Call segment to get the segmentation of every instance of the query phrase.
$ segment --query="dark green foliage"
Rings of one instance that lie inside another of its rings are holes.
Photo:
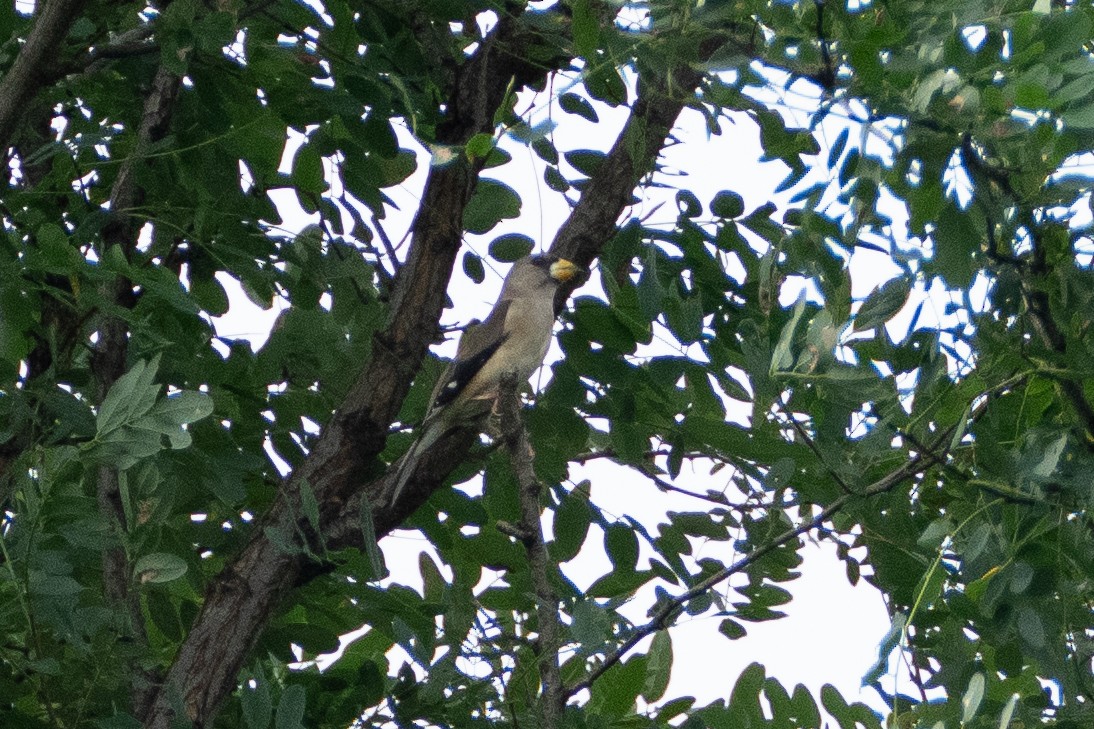
[[[227,700],[199,720],[216,727],[541,726],[546,693],[541,665],[558,657],[566,699],[557,727],[1088,727],[1093,723],[1094,289],[1090,170],[1076,161],[1094,147],[1094,13],[1087,4],[1050,2],[836,2],[637,3],[617,23],[613,5],[579,0],[539,9],[456,0],[345,2],[106,3],[94,0],[67,20],[2,143],[10,162],[0,201],[0,719],[2,727],[140,727],[151,707],[190,701],[161,688],[213,597],[252,586],[235,570],[248,545],[267,541],[294,565],[222,688]],[[335,417],[359,388],[361,371],[406,344],[383,336],[406,281],[401,233],[433,226],[466,276],[490,299],[495,266],[547,247],[526,212],[538,193],[506,176],[519,154],[545,164],[540,194],[609,205],[559,222],[585,231],[562,252],[594,262],[593,285],[566,303],[550,378],[526,413],[548,530],[545,574],[535,574],[519,521],[518,485],[505,450],[474,447],[451,472],[455,483],[485,471],[485,493],[444,486],[402,523],[426,547],[412,567],[382,555],[390,510],[372,488],[411,442],[404,424],[421,422],[442,361],[404,359],[405,394],[370,462],[353,466],[357,498],[323,499],[325,472],[308,471],[324,429],[364,427]],[[888,718],[825,688],[786,687],[754,662],[708,705],[667,692],[674,661],[691,660],[671,638],[678,615],[712,617],[725,640],[701,659],[713,663],[755,624],[784,616],[808,538],[833,543],[852,583],[865,579],[883,594],[894,624],[864,680],[886,699]],[[754,134],[782,182],[775,200],[754,206],[748,176],[729,169],[707,190],[641,156],[672,103],[700,112],[710,135]],[[7,8],[0,13],[0,101],[6,95],[36,19]],[[476,68],[501,62],[504,92],[490,109],[466,106]],[[416,171],[453,183],[419,211],[396,209]],[[218,320],[245,302],[271,312],[272,330],[226,331]],[[665,205],[615,228],[637,182]],[[322,671],[315,660],[363,625],[367,629]],[[679,500],[651,520],[638,507],[666,492]],[[632,515],[605,506],[618,489],[637,507]],[[560,645],[544,646],[544,615],[555,620]],[[574,483],[574,464],[611,464]],[[311,216],[306,226],[281,218],[294,204]],[[540,582],[554,592],[554,611],[541,612]]]

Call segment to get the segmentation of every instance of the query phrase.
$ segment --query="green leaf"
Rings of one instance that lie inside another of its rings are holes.
[[[481,178],[471,199],[464,210],[463,221],[464,228],[470,233],[485,234],[503,220],[518,217],[521,209],[521,199],[517,192],[507,185],[498,181],[487,178]]]
[[[753,662],[742,671],[735,684],[730,696],[729,709],[733,714],[749,724],[755,726],[761,726],[764,722],[763,711],[760,704],[759,695],[766,675],[763,665]]]
[[[442,602],[448,584],[434,560],[427,553],[423,552],[418,555],[418,567],[422,582],[425,600],[437,603]]]
[[[924,610],[932,605],[940,597],[946,577],[946,571],[939,562],[934,561],[918,582],[915,592],[916,604],[919,610]]]
[[[943,518],[932,521],[917,540],[917,545],[925,549],[936,550],[940,548],[944,541],[955,531],[953,523],[947,518]]]
[[[1037,611],[1028,605],[1023,605],[1017,610],[1016,621],[1019,634],[1029,645],[1035,648],[1043,648],[1046,643],[1046,635],[1043,622]]]
[[[657,576],[652,570],[631,570],[614,570],[596,580],[593,584],[587,588],[586,593],[589,597],[602,598],[618,598],[626,596],[631,596],[641,587]]]
[[[539,157],[550,165],[555,165],[559,164],[560,156],[557,149],[548,137],[543,137],[533,141],[531,146]]]
[[[781,332],[779,340],[773,351],[769,370],[772,375],[780,371],[788,370],[793,366],[795,359],[791,349],[796,330],[804,312],[806,303],[805,293],[803,291],[798,299],[790,319],[784,326]]]
[[[984,697],[986,681],[983,673],[975,673],[970,680],[968,686],[961,699],[962,714],[961,723],[964,725],[969,723],[976,714]]]
[[[171,641],[181,641],[184,635],[184,631],[178,611],[166,590],[148,590],[146,596],[146,603],[149,615],[156,628]]]
[[[980,243],[983,233],[975,227],[970,216],[957,208],[952,202],[947,202],[942,210],[934,236],[935,251],[934,256],[938,271],[951,287],[966,288],[970,285],[977,270],[974,260],[975,253],[979,250]]]
[[[177,428],[200,420],[212,414],[214,409],[214,403],[212,398],[203,393],[192,391],[183,391],[171,395],[157,402],[149,414],[163,423]]]
[[[548,166],[544,171],[544,180],[550,189],[556,192],[565,192],[570,189],[570,185],[555,166]]]
[[[632,712],[636,701],[645,683],[647,662],[644,656],[635,656],[626,661],[618,663],[601,676],[593,685],[590,691],[589,708],[590,713],[607,718],[615,718],[622,717]]]
[[[320,522],[319,505],[314,492],[311,486],[306,479],[302,478],[298,480],[301,500],[301,509],[309,524],[313,531],[318,535],[320,528]]]
[[[272,701],[267,681],[261,673],[256,673],[251,682],[244,682],[240,692],[241,709],[248,729],[268,729],[273,716]],[[255,684],[253,688],[249,685],[252,681]]]
[[[743,625],[731,619],[725,618],[719,624],[719,632],[731,640],[736,640],[745,637],[747,631]]]
[[[574,49],[577,55],[591,62],[596,62],[596,53],[600,32],[598,19],[591,0],[573,0],[571,7],[573,12],[572,23],[572,33],[574,41]]]
[[[1009,589],[1014,594],[1022,594],[1027,590],[1032,582],[1034,575],[1034,570],[1030,564],[1022,559],[1013,564],[1010,570],[1008,570],[1009,582]]]
[[[627,85],[613,63],[597,63],[587,70],[584,80],[586,89],[591,97],[614,107],[626,103],[628,95]],[[578,0],[584,4],[590,0]]]
[[[1094,103],[1066,110],[1061,116],[1066,127],[1081,130],[1094,129]]]
[[[724,190],[717,193],[712,200],[710,204],[711,213],[717,217],[725,219],[731,219],[736,218],[743,214],[744,210],[744,202],[742,197],[738,193],[728,190]]]
[[[577,115],[591,122],[595,123],[599,121],[598,115],[592,105],[583,97],[577,94],[571,93],[564,93],[558,99],[559,104],[564,112]]]
[[[184,560],[173,554],[159,552],[145,555],[139,558],[134,565],[133,569],[135,577],[142,583],[160,583],[172,581],[186,574],[188,566]]]
[[[479,256],[470,251],[465,251],[463,258],[463,269],[465,274],[476,284],[482,283],[485,279],[485,268],[481,259]]]
[[[328,187],[325,178],[323,160],[320,154],[309,144],[304,144],[297,151],[293,165],[292,180],[295,187],[300,191],[318,195],[326,191]]]
[[[535,248],[535,242],[527,235],[513,233],[500,236],[490,243],[489,250],[489,256],[500,262],[514,262],[530,254]]]
[[[559,563],[568,561],[577,555],[587,536],[593,517],[593,513],[586,497],[576,489],[565,497],[555,511],[553,527],[554,538],[549,547],[552,559]]]
[[[633,351],[636,345],[635,338],[627,327],[622,323],[614,310],[601,302],[590,297],[581,297],[575,303],[575,331],[589,341],[601,343],[608,350],[620,353],[628,353]]]
[[[159,360],[158,356],[151,361],[139,360],[111,386],[99,409],[96,419],[97,433],[102,436],[148,412],[153,406],[160,387],[153,383]]]
[[[867,297],[855,316],[853,323],[853,331],[862,331],[881,327],[905,306],[911,293],[911,284],[907,279],[901,277],[889,281],[873,291]]]
[[[60,227],[52,223],[48,223],[38,228],[36,235],[36,242],[41,255],[42,269],[50,273],[66,275],[77,272],[84,263],[84,259],[79,250]]]
[[[829,152],[827,163],[828,169],[835,169],[837,163],[842,155],[848,141],[850,129],[845,126],[841,131],[836,140],[833,144]]]
[[[194,25],[194,34],[198,47],[207,53],[220,53],[222,48],[231,44],[237,30],[234,14],[226,12],[212,12],[199,19]]]
[[[639,554],[639,546],[638,539],[633,529],[623,524],[616,523],[606,526],[604,541],[607,554],[617,572],[630,572],[635,569]]]
[[[1092,92],[1094,92],[1094,74],[1088,73],[1074,79],[1055,92],[1053,100],[1062,103],[1067,103],[1078,100],[1089,100]]]
[[[78,594],[84,590],[84,586],[71,576],[50,574],[37,571],[30,572],[28,589],[31,594],[47,597],[70,596]]]
[[[391,187],[402,183],[413,174],[417,167],[417,156],[411,151],[401,148],[394,157],[388,158],[382,157],[374,161],[379,174],[378,186],[382,188]]]
[[[841,729],[850,729],[854,726],[853,720],[850,716],[850,707],[843,698],[835,687],[830,684],[824,684],[821,689],[821,702],[826,711],[834,717],[839,722]]]
[[[470,160],[483,159],[487,158],[494,149],[496,143],[493,135],[485,133],[481,133],[472,137],[467,143],[465,147],[465,152]]]
[[[652,703],[661,699],[664,695],[670,680],[673,662],[673,653],[671,636],[668,630],[660,630],[655,633],[649,650],[647,671],[641,694],[645,701]]]
[[[606,158],[605,153],[595,150],[580,149],[564,153],[564,158],[576,171],[585,176],[590,177],[594,174]]]
[[[694,218],[702,215],[702,206],[698,198],[692,191],[684,189],[677,191],[676,198],[676,204],[682,218]]]
[[[124,470],[132,467],[142,460],[157,454],[163,449],[163,433],[150,429],[124,426],[116,428],[89,444],[85,449],[97,463],[110,466],[118,470]]]
[[[395,158],[399,150],[397,137],[389,119],[383,114],[374,110],[368,114],[361,127],[361,136],[371,150],[384,159],[390,159]]]
[[[371,503],[367,497],[362,497],[359,515],[364,550],[372,570],[372,574],[367,581],[380,580],[388,574],[378,542],[373,516]]]
[[[191,286],[191,294],[195,302],[205,311],[212,316],[222,316],[228,312],[229,306],[228,296],[220,282],[213,277],[193,279]]]
[[[292,684],[284,689],[278,702],[275,718],[275,729],[304,729],[303,721],[306,699],[306,692],[302,685]]]
[[[610,619],[607,612],[594,599],[578,599],[573,609],[570,630],[579,647],[579,651],[584,654],[592,654],[599,650],[609,636],[611,625]]]

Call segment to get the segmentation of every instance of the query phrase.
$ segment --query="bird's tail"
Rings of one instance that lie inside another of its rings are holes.
[[[396,474],[393,484],[389,491],[390,497],[386,500],[389,506],[395,504],[405,489],[406,485],[416,470],[421,456],[425,452],[438,441],[445,431],[441,422],[437,420],[431,423],[426,423],[421,434],[410,447],[396,465]]]

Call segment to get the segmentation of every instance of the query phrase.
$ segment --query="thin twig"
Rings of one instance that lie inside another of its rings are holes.
[[[499,399],[502,438],[509,452],[511,466],[518,483],[521,516],[519,525],[520,537],[527,552],[530,575],[535,593],[539,641],[533,649],[537,657],[543,694],[541,709],[542,729],[556,729],[565,701],[558,657],[562,629],[558,608],[558,599],[551,586],[549,576],[551,563],[543,538],[540,504],[541,485],[534,472],[533,463],[534,455],[528,434],[521,417],[517,378],[513,373],[503,377]]]
[[[803,426],[797,421],[792,412],[787,409],[786,414],[788,419],[795,431],[803,440],[845,494],[853,493],[853,491],[838,472],[827,461],[823,453],[814,440],[805,430]]]
[[[29,103],[51,79],[49,70],[54,60],[60,57],[60,51],[72,25],[81,14],[87,0],[54,0],[53,2],[39,3],[38,13],[33,26],[14,61],[0,80],[0,151],[6,151],[18,126],[22,121]]]
[[[181,79],[162,66],[157,72],[145,103],[133,153],[123,162],[111,191],[110,208],[114,217],[103,230],[100,256],[109,246],[118,245],[128,257],[136,247],[139,229],[126,212],[139,205],[144,193],[136,183],[136,167],[144,162],[147,149],[155,141],[164,137],[168,129]],[[104,589],[108,600],[126,610],[133,639],[142,646],[148,643],[139,593],[131,589],[129,557],[123,545],[128,527],[120,484],[120,473],[110,465],[99,466],[97,477],[97,498],[100,512],[117,536],[116,542],[104,548],[102,555]],[[95,379],[97,401],[101,403],[114,384],[124,374],[128,351],[128,323],[108,309],[99,312],[98,333],[91,360],[91,369]],[[158,677],[154,670],[137,667],[132,688],[132,707],[136,716],[144,716],[152,699]],[[100,284],[100,293],[104,300],[120,308],[131,308],[135,303],[133,284],[121,275]]]
[[[386,231],[380,223],[378,218],[374,215],[372,219],[372,225],[376,230],[382,242],[387,256],[391,262],[393,275],[397,275],[400,267],[400,262],[398,258],[394,247]]]
[[[991,164],[978,150],[971,134],[967,133],[962,137],[962,159],[983,195],[990,196],[991,184],[997,185],[1019,212],[1019,217],[1028,231],[1033,251],[1028,260],[1020,259],[1001,253],[996,239],[993,220],[990,215],[985,215],[986,235],[989,243],[988,258],[998,263],[1012,266],[1020,276],[1022,294],[1028,310],[1033,330],[1046,348],[1060,355],[1067,356],[1067,339],[1052,314],[1049,297],[1037,280],[1050,274],[1046,258],[1046,251],[1040,237],[1040,229],[1028,200],[1018,192],[1011,183],[1011,175],[1017,171]],[[1074,376],[1058,380],[1058,389],[1071,406],[1090,440],[1094,438],[1094,406],[1086,396],[1081,378]]]
[[[613,651],[605,657],[604,661],[583,678],[565,689],[564,696],[568,698],[590,687],[601,676],[620,660],[645,637],[668,626],[675,617],[689,601],[703,594],[735,574],[739,573],[780,547],[808,532],[819,527],[854,499],[865,498],[888,491],[906,479],[917,475],[936,463],[938,459],[946,457],[918,453],[903,465],[857,493],[845,493],[807,522],[785,532],[735,562],[698,583],[690,589],[662,605],[648,622],[634,630],[628,638]],[[949,429],[938,438],[937,444],[946,443],[953,429]]]

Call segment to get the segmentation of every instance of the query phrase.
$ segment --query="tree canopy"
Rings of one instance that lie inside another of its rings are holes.
[[[9,161],[0,201],[0,722],[5,727],[707,727],[1088,727],[1094,724],[1094,290],[1090,166],[1094,140],[1094,8],[1071,0],[649,1],[297,0],[42,1],[9,4],[0,16],[0,145]],[[445,296],[455,271],[490,290],[486,269],[537,249],[558,254],[592,270],[590,287],[559,297],[561,351],[541,389],[502,396],[495,438],[454,430],[429,449],[405,492],[392,504],[382,498],[444,363],[430,347],[468,317]],[[887,718],[835,691],[785,687],[756,662],[713,704],[665,692],[673,663],[672,626],[683,616],[716,616],[729,653],[751,623],[780,618],[809,539],[834,544],[851,582],[866,580],[884,594],[893,624],[865,681],[886,696]],[[765,158],[786,167],[776,202],[746,205],[747,180],[725,168],[722,192],[703,191],[662,163],[682,114],[705,120],[708,135],[758,134]],[[257,306],[282,310],[269,337],[256,346],[215,329],[237,287]],[[413,575],[387,574],[382,539],[396,528],[416,529],[428,544]],[[618,487],[636,500],[671,491],[681,506],[650,522],[603,509],[603,495]],[[550,240],[532,240],[540,222],[521,212],[530,195],[564,198],[569,212]],[[611,565],[584,590],[569,575],[573,558],[594,550]],[[612,484],[571,479],[574,465],[608,460],[630,475]],[[500,179],[526,147],[543,176],[516,187]],[[418,169],[417,209],[395,212],[394,191]],[[668,188],[674,208],[649,217],[636,202]],[[297,233],[281,227],[288,199],[315,221]],[[362,625],[365,632],[323,671],[314,662]],[[705,490],[680,486],[682,471],[704,473]]]

